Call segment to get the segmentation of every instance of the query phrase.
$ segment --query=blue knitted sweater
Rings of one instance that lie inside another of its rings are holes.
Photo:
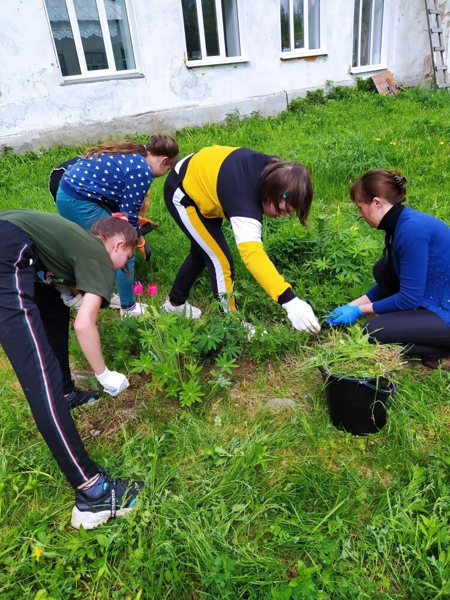
[[[430,215],[422,213],[405,206],[398,219],[396,226],[392,244],[392,263],[400,281],[400,292],[388,297],[383,297],[380,287],[376,285],[368,291],[367,295],[373,304],[374,313],[381,314],[397,311],[412,310],[423,307],[439,315],[450,326],[450,228],[442,221]]]

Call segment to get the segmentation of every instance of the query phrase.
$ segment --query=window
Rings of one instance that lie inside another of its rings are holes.
[[[308,56],[326,53],[325,44],[324,21],[325,0],[280,0],[281,44],[282,57],[289,58],[290,56]]]
[[[376,67],[382,64],[382,43],[384,0],[355,0],[353,43],[353,53],[352,70],[367,70],[367,67]]]
[[[229,62],[237,62],[247,60],[242,56],[241,41],[241,27],[242,19],[240,13],[240,0],[182,0],[182,5],[187,54],[187,65],[192,66],[203,64],[219,64]]]
[[[106,76],[132,71],[136,72],[136,61],[133,49],[132,34],[128,0],[45,0],[47,11],[61,72],[65,80]]]

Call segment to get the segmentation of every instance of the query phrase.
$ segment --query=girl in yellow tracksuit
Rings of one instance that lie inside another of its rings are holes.
[[[190,251],[180,269],[164,306],[167,311],[180,313],[195,318],[200,317],[201,311],[187,302],[190,289],[204,268],[208,267],[213,293],[222,303],[225,310],[236,310],[233,295],[234,271],[232,257],[221,228],[224,217],[230,221],[240,255],[245,265],[265,291],[286,310],[294,328],[312,333],[318,332],[320,327],[310,305],[296,297],[291,287],[278,272],[264,250],[261,237],[263,213],[270,218],[284,218],[288,213],[297,215],[305,226],[313,195],[309,173],[305,167],[295,162],[285,162],[278,158],[243,148],[211,146],[181,160],[170,173],[165,183],[164,192],[165,202],[172,216],[191,242]]]

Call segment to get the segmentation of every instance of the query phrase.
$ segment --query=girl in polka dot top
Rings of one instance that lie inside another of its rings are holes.
[[[150,256],[150,249],[141,234],[139,223],[139,215],[153,178],[165,175],[178,161],[178,144],[172,137],[164,135],[153,135],[145,145],[130,140],[110,141],[91,148],[64,172],[60,182],[56,198],[57,209],[62,216],[88,230],[100,219],[115,212],[127,213],[129,222],[135,227],[139,237],[138,246],[147,261]],[[136,302],[133,290],[135,256],[127,262],[127,272],[118,271],[116,280],[122,313],[138,317],[142,312],[142,306]]]

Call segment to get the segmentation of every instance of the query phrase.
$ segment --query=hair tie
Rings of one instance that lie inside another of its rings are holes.
[[[128,216],[119,212],[116,212],[111,214],[111,217],[123,220],[128,222]]]
[[[148,151],[146,145],[142,144],[142,146],[145,152],[147,152]]]
[[[394,177],[396,184],[400,191],[404,192],[405,190],[405,185],[407,182],[408,181],[406,177],[395,174]]]

